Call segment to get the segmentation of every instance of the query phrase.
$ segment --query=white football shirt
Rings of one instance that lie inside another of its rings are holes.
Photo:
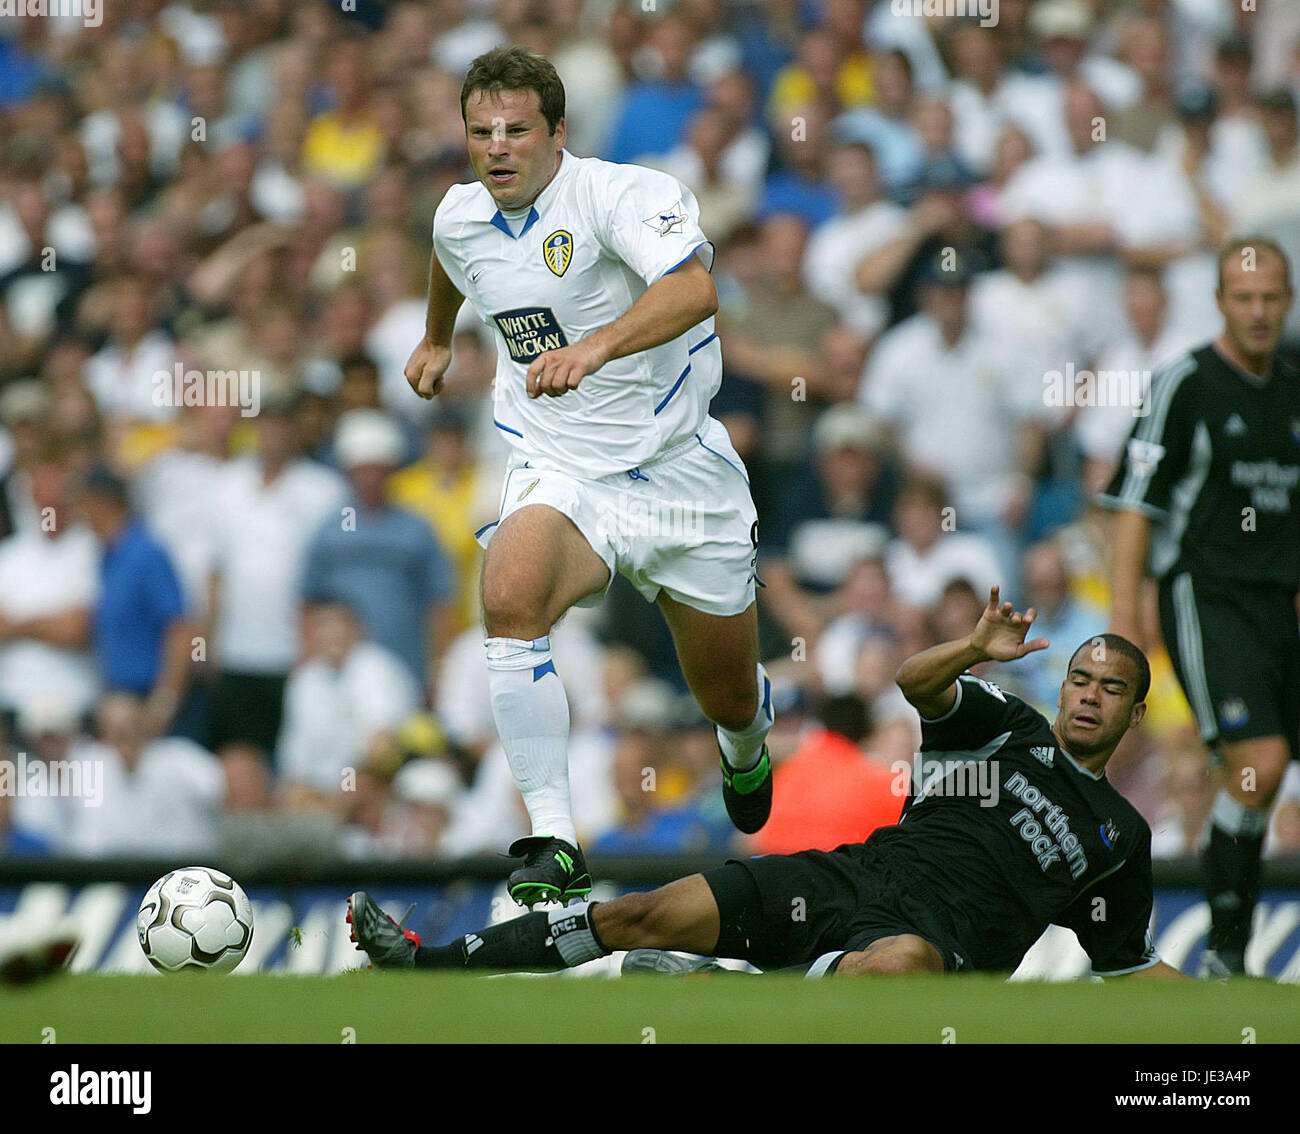
[[[625,314],[649,287],[696,256],[711,270],[714,249],[699,227],[697,199],[675,177],[659,171],[562,153],[560,168],[527,212],[522,225],[508,223],[481,182],[452,186],[435,214],[434,249],[450,280],[493,331],[498,353],[493,400],[495,425],[528,463],[589,478],[630,470],[700,430],[721,380],[721,355],[712,316],[658,347],[614,360],[559,397],[527,397],[527,368],[539,354],[576,343]]]

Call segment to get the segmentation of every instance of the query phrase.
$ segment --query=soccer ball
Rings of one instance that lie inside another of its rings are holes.
[[[169,872],[150,887],[141,904],[137,919],[138,940],[145,955],[157,970],[168,972],[203,969],[229,973],[243,960],[252,938],[254,924],[251,903],[242,888],[226,874],[208,867],[188,867]]]

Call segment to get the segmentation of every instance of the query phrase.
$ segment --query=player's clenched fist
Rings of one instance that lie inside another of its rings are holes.
[[[601,367],[605,360],[584,343],[580,342],[571,346],[547,352],[537,357],[528,368],[526,379],[528,397],[534,398],[540,395],[559,396],[571,389],[576,389],[583,378]]]
[[[429,399],[439,393],[443,385],[445,373],[450,363],[451,351],[449,347],[432,344],[426,339],[420,342],[410,357],[404,371],[406,379],[416,393],[423,398]]]

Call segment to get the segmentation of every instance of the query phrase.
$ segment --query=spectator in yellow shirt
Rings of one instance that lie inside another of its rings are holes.
[[[333,109],[316,115],[311,121],[303,143],[302,165],[305,175],[322,178],[344,189],[358,188],[369,180],[385,156],[385,138],[367,95],[371,81],[364,45],[358,40],[345,39],[336,45],[328,66],[329,83],[336,101]]]
[[[456,632],[477,624],[479,617],[477,583],[480,548],[474,536],[477,503],[481,496],[481,469],[471,446],[468,417],[458,408],[445,403],[428,431],[424,454],[419,460],[393,474],[386,484],[390,503],[413,512],[425,519],[432,527],[453,565],[456,583],[455,606],[458,616]]]

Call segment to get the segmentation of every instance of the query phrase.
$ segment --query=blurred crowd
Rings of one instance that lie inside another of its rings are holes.
[[[726,380],[713,405],[749,469],[759,514],[762,646],[777,698],[777,812],[755,845],[763,851],[834,845],[894,820],[920,726],[891,679],[904,656],[972,627],[993,582],[1037,619],[1052,648],[989,674],[1051,716],[1068,656],[1108,622],[1108,519],[1092,503],[1114,468],[1153,368],[1218,333],[1214,252],[1229,234],[1269,234],[1300,264],[1300,5],[1209,0],[998,0],[991,20],[869,0],[356,0],[126,0],[101,4],[102,18],[0,17],[0,706],[10,770],[81,761],[100,770],[102,803],[20,787],[0,792],[0,854],[252,854],[392,856],[496,853],[527,827],[492,721],[478,614],[476,529],[495,518],[507,446],[492,422],[493,336],[465,306],[445,394],[426,403],[409,392],[402,367],[423,332],[431,217],[448,186],[470,179],[458,95],[470,60],[499,43],[523,43],[551,57],[567,87],[570,152],[667,169],[693,190],[714,244]],[[573,807],[585,848],[596,854],[722,851],[735,837],[721,809],[713,734],[686,692],[659,615],[619,579],[598,611],[573,610],[553,636],[571,706]],[[1154,650],[1150,712],[1107,773],[1152,822],[1158,856],[1196,850],[1215,787],[1167,658]],[[1300,850],[1300,784],[1278,809],[1270,850]]]

